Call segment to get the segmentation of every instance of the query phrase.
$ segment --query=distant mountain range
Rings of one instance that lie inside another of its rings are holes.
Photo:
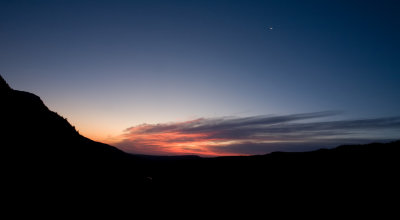
[[[79,134],[73,126],[64,118],[47,108],[39,97],[31,93],[13,90],[0,75],[1,131],[1,155],[4,183],[10,187],[18,187],[26,193],[41,192],[51,189],[61,189],[66,195],[72,191],[85,191],[98,192],[97,190],[122,193],[145,190],[160,192],[178,188],[196,191],[200,189],[208,189],[221,192],[231,187],[238,192],[280,194],[284,192],[315,192],[319,190],[327,195],[333,194],[323,189],[332,188],[348,189],[360,197],[368,187],[368,193],[386,192],[385,187],[394,187],[398,183],[397,176],[400,163],[399,156],[400,142],[351,146],[341,146],[334,149],[323,149],[311,152],[297,153],[277,152],[265,155],[236,157],[201,158],[196,156],[170,157],[135,155],[128,154],[109,145],[93,141]]]

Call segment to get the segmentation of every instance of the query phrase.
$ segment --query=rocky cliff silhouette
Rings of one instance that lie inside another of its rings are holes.
[[[95,161],[106,162],[110,162],[116,159],[123,157],[125,153],[111,146],[93,141],[81,136],[67,120],[56,113],[49,110],[38,96],[30,93],[11,89],[7,83],[1,77],[0,86],[2,128],[2,141],[5,145],[6,149],[13,157],[17,155],[22,158],[30,160],[45,161],[55,160],[57,162],[65,162],[74,163],[81,162],[88,159]]]
[[[99,184],[108,184],[114,182],[131,183],[140,183],[143,175],[139,173],[130,155],[109,145],[93,141],[79,134],[71,124],[64,118],[47,108],[39,97],[31,93],[13,90],[0,75],[1,131],[1,155],[3,167],[3,183],[13,188],[17,187],[21,190],[27,192],[46,191],[57,188],[80,190],[89,190]]]

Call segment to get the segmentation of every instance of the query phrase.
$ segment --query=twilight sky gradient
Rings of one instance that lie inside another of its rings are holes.
[[[40,0],[12,1],[2,0],[0,4],[0,72],[14,89],[33,92],[41,97],[49,108],[66,117],[84,135],[96,140],[112,144],[132,153],[161,154],[236,155],[267,153],[274,150],[298,151],[345,143],[358,143],[377,140],[399,139],[400,87],[400,2],[395,0],[353,0],[255,1],[189,0],[183,1],[59,0]]]

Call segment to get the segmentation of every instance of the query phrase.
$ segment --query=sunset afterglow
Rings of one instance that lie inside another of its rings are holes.
[[[223,156],[230,155],[244,155],[261,154],[279,150],[299,151],[322,147],[331,147],[343,143],[357,143],[368,142],[374,139],[389,140],[391,130],[400,129],[400,118],[380,118],[360,120],[338,120],[334,121],[323,119],[339,114],[335,112],[316,112],[293,115],[241,117],[205,118],[183,122],[175,122],[160,124],[143,124],[126,129],[123,135],[116,138],[112,144],[128,152],[136,154],[177,155]]]
[[[260,1],[238,0],[233,1],[219,0],[186,1],[178,0],[71,0],[65,1],[43,0],[0,1],[0,73],[15,90],[28,91],[39,96],[48,108],[65,118],[84,136],[99,142],[106,143],[131,153],[164,155],[193,154],[204,156],[265,154],[274,151],[303,151],[352,143],[361,143],[396,140],[399,132],[398,118],[400,110],[400,55],[399,2],[394,0],[364,1],[359,0],[331,1],[310,0],[298,1],[264,0]]]

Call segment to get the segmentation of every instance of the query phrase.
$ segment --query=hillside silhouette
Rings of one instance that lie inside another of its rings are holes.
[[[123,182],[131,181],[139,184],[141,175],[137,174],[138,170],[132,164],[131,156],[109,145],[93,141],[79,134],[73,126],[64,118],[47,108],[39,97],[31,93],[13,90],[0,75],[1,129],[1,140],[2,162],[4,166],[4,181],[8,186],[21,188],[26,192],[33,192],[61,188],[73,190],[86,190],[98,183]],[[124,173],[129,171],[129,174]]]
[[[399,164],[400,141],[385,144],[379,143],[351,146],[341,146],[334,149],[323,149],[311,152],[293,153],[277,152],[265,155],[206,158],[194,156],[183,156],[169,157],[128,154],[109,145],[93,141],[79,134],[73,126],[64,118],[47,108],[39,97],[31,93],[13,90],[0,75],[1,125],[1,145],[4,183],[11,188],[17,187],[25,193],[48,192],[51,188],[58,196],[76,192],[90,192],[113,193],[132,195],[133,192],[147,190],[155,194],[176,189],[217,191],[227,193],[234,189],[236,193],[240,192],[252,195],[264,192],[270,196],[322,194],[329,197],[335,195],[333,189],[359,196],[365,196],[365,190],[374,194],[386,193],[397,186],[397,176]]]

